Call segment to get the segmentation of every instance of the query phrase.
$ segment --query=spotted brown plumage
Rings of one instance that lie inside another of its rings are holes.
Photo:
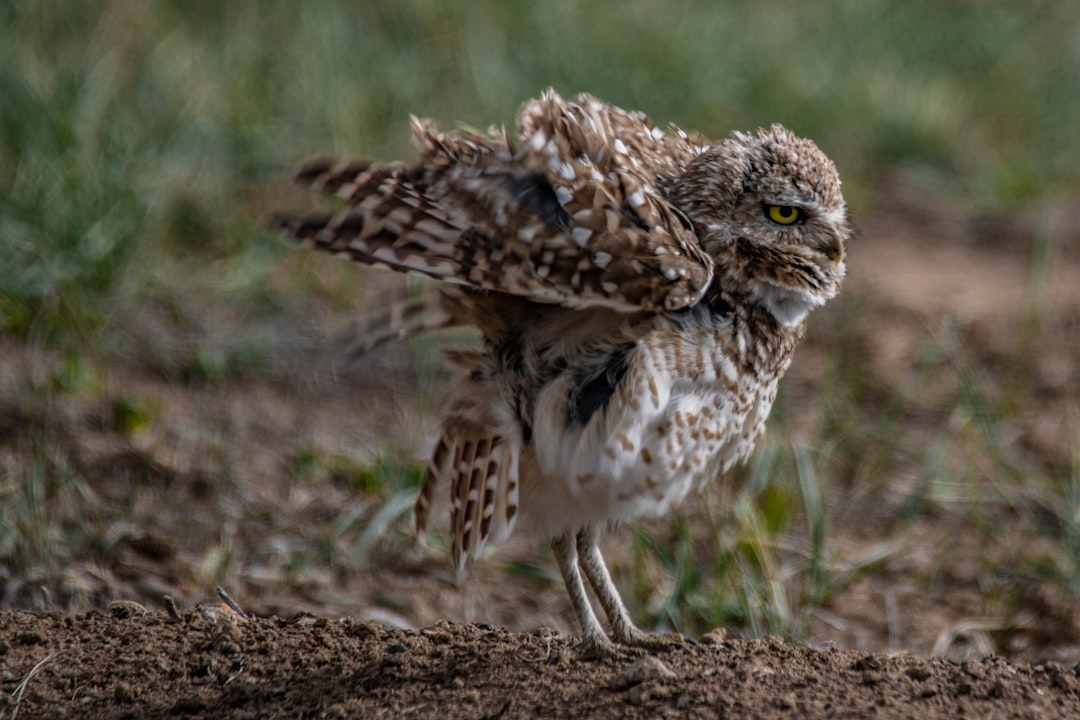
[[[475,326],[483,338],[482,350],[455,350],[447,355],[462,375],[447,396],[441,433],[416,505],[417,529],[423,534],[435,485],[448,479],[451,489],[451,533],[454,561],[460,567],[489,540],[503,540],[518,524],[550,539],[581,628],[585,654],[609,654],[613,647],[590,606],[583,583],[592,585],[618,643],[651,647],[663,643],[634,627],[599,554],[599,531],[614,521],[664,513],[694,489],[718,478],[753,451],[809,312],[836,294],[844,274],[844,245],[850,234],[836,169],[814,144],[779,126],[710,143],[676,129],[659,130],[642,113],[625,111],[584,94],[568,102],[550,90],[522,107],[515,138],[503,130],[444,133],[429,121],[412,121],[419,162],[378,165],[317,159],[300,167],[295,178],[340,200],[341,208],[323,215],[282,218],[280,225],[298,240],[360,262],[441,281],[438,314],[449,323]]]

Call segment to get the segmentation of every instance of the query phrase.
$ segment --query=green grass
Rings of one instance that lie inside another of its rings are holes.
[[[95,397],[112,357],[138,355],[179,382],[220,384],[258,376],[268,361],[263,338],[281,315],[318,300],[347,312],[362,291],[345,268],[336,275],[298,272],[286,244],[265,231],[269,215],[297,201],[286,189],[288,169],[301,157],[328,152],[387,159],[408,155],[408,113],[479,126],[511,122],[519,103],[550,85],[567,95],[581,90],[712,136],[779,121],[816,140],[838,163],[855,213],[871,205],[880,179],[896,175],[983,214],[1044,207],[1080,192],[1079,6],[1073,3],[961,3],[842,0],[798,4],[771,0],[556,3],[385,1],[93,3],[62,0],[12,0],[0,6],[0,333],[66,358],[40,392]],[[1067,467],[1012,450],[1007,431],[1019,423],[1045,303],[1038,291],[1055,261],[1048,231],[1032,253],[1032,296],[1022,334],[1026,350],[999,376],[945,327],[925,337],[925,352],[907,376],[889,385],[850,366],[872,336],[860,298],[847,298],[814,328],[830,343],[820,400],[814,407],[810,450],[783,442],[801,409],[780,403],[768,446],[736,480],[745,492],[706,500],[662,529],[639,525],[625,581],[638,614],[691,632],[720,624],[800,638],[810,612],[886,559],[881,553],[842,559],[832,549],[835,509],[889,490],[900,498],[882,514],[897,542],[927,515],[952,517],[984,538],[989,585],[1000,582],[1005,605],[1020,603],[1028,579],[1047,579],[1072,599],[1080,595],[1080,451]],[[50,455],[37,438],[21,438],[31,458],[24,475],[0,483],[0,562],[21,569],[50,561],[67,536],[54,515],[70,518],[85,488],[75,471]],[[320,547],[289,562],[358,566],[403,512],[415,481],[408,467],[369,467],[313,449],[290,465],[296,483],[319,483],[336,474],[382,503],[332,517]],[[111,399],[112,423],[134,435],[163,411],[131,394]],[[1015,528],[1045,535],[1054,549],[1004,569],[1001,548]],[[236,548],[226,538],[208,545],[203,572],[214,583],[228,577]],[[170,333],[194,338],[181,355],[135,330],[149,312]],[[224,326],[232,344],[219,344],[197,330],[208,322]],[[911,437],[914,416],[931,418],[928,434]],[[421,373],[424,405],[435,380]],[[421,339],[413,352],[424,359],[432,353]]]

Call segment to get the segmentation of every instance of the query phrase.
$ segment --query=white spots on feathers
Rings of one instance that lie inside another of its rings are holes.
[[[422,219],[415,223],[414,228],[422,233],[438,240],[445,244],[444,252],[448,251],[450,247],[459,237],[461,233],[457,228],[449,227],[445,223],[432,219]]]
[[[548,140],[545,134],[542,130],[537,130],[530,138],[528,142],[528,147],[537,152],[543,149]]]
[[[575,227],[571,232],[571,238],[577,246],[582,248],[586,245],[593,234],[592,230],[586,227]]]

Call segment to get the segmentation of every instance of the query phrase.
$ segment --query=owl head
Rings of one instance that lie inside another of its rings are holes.
[[[800,324],[809,311],[834,296],[844,275],[845,244],[851,233],[836,167],[812,141],[799,138],[781,126],[776,125],[752,134],[737,132],[701,153],[667,189],[668,198],[689,217],[705,250],[715,261],[715,279],[726,289],[765,306],[783,326]]]

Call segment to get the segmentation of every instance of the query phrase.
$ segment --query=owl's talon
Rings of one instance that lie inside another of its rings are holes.
[[[643,648],[626,646],[614,643],[604,634],[591,634],[583,637],[574,647],[573,652],[575,657],[580,660],[589,661],[610,659],[619,661],[645,654]]]
[[[613,634],[613,639],[621,645],[634,648],[638,648],[648,651],[670,651],[683,648],[687,645],[686,637],[676,632],[656,634],[644,632],[634,626],[628,631]]]

